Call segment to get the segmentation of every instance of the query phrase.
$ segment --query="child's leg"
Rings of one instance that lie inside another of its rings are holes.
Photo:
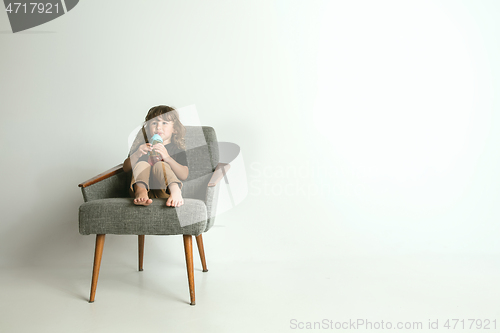
[[[170,191],[170,195],[166,203],[167,206],[178,207],[184,204],[184,200],[182,196],[181,189],[178,183],[171,183],[168,187]]]
[[[148,197],[149,179],[151,170],[151,166],[146,161],[139,161],[134,167],[132,173],[132,178],[129,192],[135,197],[134,204],[139,205],[144,205],[146,206],[152,203],[152,200]]]
[[[184,203],[181,192],[182,183],[177,177],[173,171],[168,163],[162,162],[157,162],[153,167],[153,174],[155,179],[159,185],[159,189],[166,193],[167,187],[170,192],[170,195],[167,194],[168,198],[166,204],[167,206],[171,206],[178,207]]]

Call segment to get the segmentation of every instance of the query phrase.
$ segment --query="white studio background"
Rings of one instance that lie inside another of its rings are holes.
[[[498,176],[495,170],[498,165],[498,69],[498,27],[489,15],[500,7],[494,2],[483,2],[477,7],[468,2],[434,1],[403,2],[399,1],[366,1],[361,8],[358,2],[332,2],[325,7],[318,56],[318,90],[313,119],[324,143],[317,153],[329,167],[329,173],[319,173],[315,179],[332,185],[326,189],[325,202],[332,202],[346,228],[370,238],[361,248],[388,253],[498,253]]]
[[[11,34],[6,14],[2,14],[0,23],[2,56],[0,64],[2,113],[2,170],[5,175],[4,188],[10,188],[10,194],[3,193],[1,235],[1,265],[10,266],[54,265],[60,267],[88,265],[92,260],[94,237],[78,235],[78,207],[83,201],[78,184],[122,162],[128,154],[127,140],[129,133],[140,124],[151,105],[166,104],[181,108],[196,104],[200,123],[216,128],[219,140],[238,143],[248,165],[256,160],[263,161],[276,153],[277,142],[294,122],[294,117],[283,122],[281,110],[294,108],[295,100],[290,98],[289,67],[281,61],[288,53],[279,36],[275,5],[265,2],[209,3],[190,1],[175,4],[161,1],[147,3],[82,1],[69,14],[29,31]],[[213,248],[207,235],[206,245],[213,258],[242,260],[254,254],[248,252],[249,244],[262,234],[262,229],[253,227],[256,207],[269,200],[254,195],[236,209],[221,216],[212,238]],[[131,237],[110,236],[106,243],[106,255],[111,263],[135,265],[137,241]],[[151,237],[148,241],[148,261],[182,258],[182,240],[172,237]],[[248,236],[238,239],[234,236],[243,232]],[[264,225],[270,224],[267,219],[259,222]]]
[[[234,209],[219,216],[205,243],[212,260],[273,261],[356,255],[402,255],[411,253],[498,254],[498,168],[498,98],[500,28],[496,22],[500,9],[495,1],[418,1],[336,1],[314,2],[297,1],[137,2],[85,0],[61,18],[25,32],[11,34],[6,13],[0,14],[0,83],[3,187],[0,232],[0,263],[3,267],[45,265],[82,267],[91,264],[94,238],[78,235],[78,207],[83,201],[78,184],[120,163],[127,157],[127,138],[152,105],[165,104],[178,107],[196,105],[201,124],[215,127],[220,141],[236,142],[242,149],[249,183],[249,197]],[[135,264],[136,239],[118,236],[107,239],[105,252],[109,262]],[[182,258],[181,240],[152,239],[148,260],[163,261],[165,257]]]

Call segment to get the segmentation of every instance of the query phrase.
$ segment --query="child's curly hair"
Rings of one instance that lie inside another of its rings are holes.
[[[145,118],[144,126],[146,127],[147,122],[159,116],[165,120],[173,122],[174,133],[172,135],[171,142],[173,142],[178,148],[185,149],[185,128],[180,121],[178,112],[175,108],[168,106],[164,105],[160,105],[151,108],[148,112]],[[150,135],[150,133],[147,134]]]

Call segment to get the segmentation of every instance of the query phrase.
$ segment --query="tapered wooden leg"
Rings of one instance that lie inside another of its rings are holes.
[[[208,271],[205,258],[204,248],[203,243],[202,234],[201,234],[197,236],[196,235],[196,239],[197,245],[201,260],[203,269],[203,272],[207,272]]]
[[[143,263],[144,249],[145,235],[138,235],[138,240],[139,258],[139,271],[143,271]]]
[[[190,296],[191,301],[190,305],[195,305],[195,298],[194,275],[193,255],[192,246],[192,236],[190,235],[183,235],[184,247],[185,251],[187,271],[188,277]]]
[[[94,302],[97,284],[102,257],[103,249],[105,238],[105,234],[98,234],[96,237],[96,243],[93,269],[92,280],[91,286],[90,303]]]

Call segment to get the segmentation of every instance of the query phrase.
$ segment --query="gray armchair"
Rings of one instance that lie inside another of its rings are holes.
[[[219,188],[218,184],[229,168],[229,164],[218,163],[219,155],[217,140],[214,128],[208,127],[186,126],[186,149],[189,171],[189,176],[183,183],[182,193],[184,198],[184,205],[176,208],[165,206],[166,199],[154,199],[148,207],[133,205],[133,199],[129,197],[128,189],[131,177],[131,172],[124,172],[121,164],[80,184],[85,202],[79,207],[79,230],[82,235],[96,234],[96,241],[90,298],[89,302],[94,302],[104,243],[106,234],[129,235],[138,235],[139,257],[139,271],[143,271],[143,259],[145,235],[183,235],[186,262],[191,305],[195,305],[194,270],[192,248],[192,237],[195,235],[204,273],[207,272],[202,235],[212,227],[214,222]]]

